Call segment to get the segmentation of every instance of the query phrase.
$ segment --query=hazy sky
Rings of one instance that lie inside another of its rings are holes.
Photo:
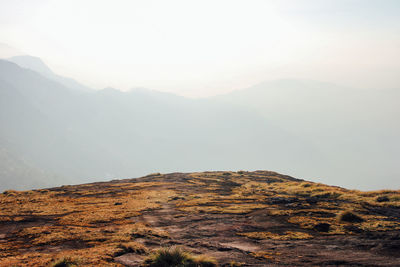
[[[400,88],[400,0],[259,0],[236,1],[232,0],[194,1],[185,0],[151,1],[114,0],[110,1],[90,0],[0,0],[0,43],[6,44],[24,53],[40,57],[57,73],[74,78],[92,87],[99,88],[110,86],[125,90],[134,87],[142,87],[194,96],[212,95],[253,85],[262,81],[281,78],[298,78],[328,81],[350,86],[366,88]]]

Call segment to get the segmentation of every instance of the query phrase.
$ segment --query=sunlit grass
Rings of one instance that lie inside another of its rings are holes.
[[[173,234],[137,219],[144,213],[154,211],[169,205],[175,211],[174,218],[184,218],[189,215],[204,216],[211,214],[238,216],[255,212],[281,220],[292,227],[293,231],[271,232],[262,229],[248,232],[235,229],[237,235],[255,240],[280,240],[284,241],[310,239],[317,235],[332,235],[355,234],[354,230],[365,231],[400,231],[400,223],[397,218],[373,212],[377,207],[400,207],[400,191],[387,190],[364,192],[302,181],[290,181],[272,172],[209,172],[188,174],[187,179],[177,182],[137,182],[105,183],[97,187],[91,184],[30,191],[7,191],[0,195],[0,223],[9,224],[17,223],[25,226],[12,232],[14,239],[0,243],[0,266],[49,266],[53,262],[64,257],[75,257],[80,259],[79,264],[83,266],[122,266],[112,261],[116,255],[127,253],[146,255],[151,251],[145,244],[139,243],[136,239],[157,240],[170,240]],[[364,220],[358,221],[339,220],[341,214],[346,211],[352,211]],[[260,251],[252,254],[255,258],[271,259],[277,260],[278,255]],[[325,232],[316,231],[316,226],[322,223],[329,224],[329,230]],[[156,177],[164,179],[164,175],[158,174],[146,178]],[[64,244],[75,244],[73,248]]]
[[[281,234],[274,233],[268,232],[257,232],[239,233],[239,235],[240,235],[255,239],[260,239],[260,240],[264,239],[281,240],[288,240],[305,239],[309,239],[313,237],[313,236],[307,233],[301,232],[286,231],[285,233]]]

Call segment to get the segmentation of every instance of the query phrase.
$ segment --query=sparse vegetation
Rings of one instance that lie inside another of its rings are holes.
[[[320,232],[328,232],[330,228],[330,224],[328,223],[319,223],[315,225],[314,228],[316,230]]]
[[[78,266],[79,262],[79,259],[68,256],[67,256],[56,260],[56,261],[51,264],[51,267],[71,267]]]
[[[308,234],[309,233],[299,232],[287,231],[286,233],[280,234],[268,232],[258,232],[240,233],[239,235],[247,236],[247,237],[255,239],[264,239],[283,240],[289,240],[304,239],[308,239],[312,238],[312,235]]]
[[[278,255],[279,257],[280,253],[268,251],[258,251],[256,252],[252,252],[251,255],[256,258],[263,259],[261,260],[273,261],[277,261],[277,257]]]
[[[148,251],[148,249],[142,244],[135,242],[128,242],[126,243],[122,243],[118,245],[119,250],[115,253],[115,256],[117,256],[129,253],[133,253],[141,255],[147,253]]]
[[[151,267],[164,267],[168,266],[175,267],[212,267],[217,266],[215,259],[202,255],[198,256],[194,256],[178,247],[171,247],[169,248],[163,248],[156,251],[152,253],[146,261],[147,265]]]
[[[377,202],[387,202],[391,200],[387,197],[389,196],[378,196],[376,199]]]
[[[400,231],[400,223],[396,214],[400,206],[400,191],[387,190],[364,192],[298,180],[272,172],[265,171],[247,172],[238,173],[211,172],[176,175],[163,174],[139,179],[80,185],[29,191],[8,191],[0,195],[0,227],[17,226],[4,234],[0,232],[0,266],[51,266],[55,259],[61,259],[66,255],[83,258],[86,266],[122,266],[116,258],[137,255],[142,261],[153,250],[178,240],[186,251],[185,243],[189,239],[192,247],[200,236],[207,239],[223,235],[260,246],[259,240],[272,240],[276,242],[312,242],[313,238],[323,235],[360,235],[364,233]],[[252,254],[246,252],[243,256],[258,260],[279,260],[281,254],[273,254],[260,248]],[[216,250],[220,253],[232,251],[235,246],[219,247],[218,242],[208,245],[208,241],[200,247],[206,250]],[[193,266],[206,266],[207,258],[199,258],[185,252],[192,263],[201,260],[202,264]],[[181,232],[177,240],[176,232]],[[242,261],[247,264],[249,258]]]
[[[363,219],[363,218],[356,213],[348,210],[343,212],[338,215],[338,220],[342,222],[356,223],[360,223],[366,220]]]

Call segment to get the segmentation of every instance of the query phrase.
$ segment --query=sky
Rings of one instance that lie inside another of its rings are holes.
[[[199,1],[183,0],[154,1],[115,0],[111,1],[91,0],[0,0],[0,55],[11,54],[27,54],[39,57],[53,70],[60,75],[71,77],[93,88],[113,87],[122,90],[141,87],[195,97],[201,97],[220,94],[254,85],[269,80],[291,78],[319,80],[359,88],[400,88],[400,1],[396,0],[228,0]]]

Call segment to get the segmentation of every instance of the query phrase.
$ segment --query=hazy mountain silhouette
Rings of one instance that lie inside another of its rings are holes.
[[[230,104],[253,110],[286,130],[316,147],[324,156],[325,161],[319,162],[315,167],[315,173],[310,173],[310,170],[296,175],[315,175],[321,177],[323,182],[327,183],[344,185],[359,188],[399,188],[398,178],[400,174],[398,166],[400,144],[398,137],[400,133],[400,125],[397,121],[400,114],[400,109],[398,102],[400,95],[400,90],[360,90],[344,87],[329,83],[304,80],[292,80],[288,79],[262,83],[253,87],[216,97],[223,104]]]
[[[315,179],[323,177],[325,183],[361,188],[397,187],[398,171],[395,167],[399,145],[396,135],[399,131],[395,118],[398,113],[396,102],[397,91],[360,91],[317,82],[289,80],[266,83],[222,96],[202,99],[189,99],[171,94],[137,88],[125,93],[111,87],[100,90],[80,89],[64,82],[39,60],[29,57],[20,57],[12,59],[18,64],[0,59],[0,136],[2,156],[16,168],[4,168],[0,183],[0,190],[11,188],[26,188],[73,183],[78,183],[115,178],[136,177],[153,172],[182,172],[225,169],[234,170],[270,169],[300,177]],[[31,173],[33,183],[28,183],[24,173]]]
[[[61,184],[65,182],[65,178],[60,177],[54,174],[49,173],[32,165],[24,160],[7,151],[4,147],[0,147],[0,167],[1,187],[2,189],[7,188],[19,189],[34,188],[38,188],[49,187],[55,184]]]
[[[41,74],[45,77],[52,80],[56,81],[65,86],[71,89],[79,91],[87,91],[92,89],[81,84],[73,79],[55,74],[40,58],[27,55],[21,55],[19,56],[14,56],[5,60],[15,63],[21,67],[29,69],[37,72]]]
[[[306,163],[295,154],[290,152],[294,149],[313,155],[314,149],[262,117],[244,109],[224,105],[212,100],[193,100],[173,95],[141,89],[135,89],[129,92],[122,92],[111,88],[95,91],[78,92],[45,77],[37,72],[20,67],[13,63],[2,60],[0,64],[1,120],[1,139],[6,141],[5,149],[16,155],[20,155],[35,168],[67,178],[63,183],[79,183],[102,179],[140,176],[155,171],[167,172],[176,171],[231,169],[282,168],[286,165],[292,166],[293,170]],[[14,184],[19,184],[17,177]]]
[[[55,75],[53,72],[40,58],[26,55],[18,55],[20,56],[15,56],[7,59],[5,60],[15,63],[21,67],[33,70],[39,73],[45,75],[43,76]]]

